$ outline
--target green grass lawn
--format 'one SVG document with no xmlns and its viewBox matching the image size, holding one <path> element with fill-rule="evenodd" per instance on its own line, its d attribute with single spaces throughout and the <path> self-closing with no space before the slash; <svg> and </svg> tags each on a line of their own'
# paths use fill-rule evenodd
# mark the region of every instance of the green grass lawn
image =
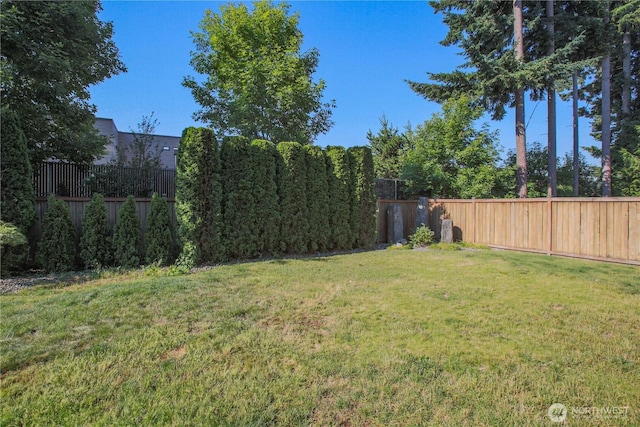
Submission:
<svg viewBox="0 0 640 427">
<path fill-rule="evenodd" d="M 640 425 L 640 270 L 635 267 L 499 251 L 379 251 L 322 258 L 288 259 L 221 266 L 202 273 L 173 277 L 138 272 L 69 286 L 48 286 L 0 296 L 1 340 L 0 420 L 2 425 L 368 425 L 499 426 L 554 425 L 546 414 L 551 403 L 562 403 L 570 410 L 565 425 Z M 588 408 L 618 408 L 615 418 Z"/>
</svg>

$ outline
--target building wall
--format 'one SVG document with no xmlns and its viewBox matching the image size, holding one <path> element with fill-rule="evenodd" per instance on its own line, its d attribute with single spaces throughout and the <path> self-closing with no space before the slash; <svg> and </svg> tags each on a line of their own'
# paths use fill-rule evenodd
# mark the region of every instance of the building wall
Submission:
<svg viewBox="0 0 640 427">
<path fill-rule="evenodd" d="M 96 122 L 94 126 L 99 132 L 99 133 L 108 137 L 110 141 L 106 148 L 108 153 L 100 159 L 96 160 L 95 164 L 106 164 L 116 157 L 117 151 L 117 147 L 121 145 L 130 145 L 134 140 L 134 134 L 130 132 L 119 132 L 113 120 L 114 119 L 102 118 L 96 118 Z M 154 135 L 154 139 L 158 147 L 161 151 L 161 160 L 164 169 L 176 169 L 176 156 L 180 141 L 180 137 L 174 136 Z"/>
</svg>

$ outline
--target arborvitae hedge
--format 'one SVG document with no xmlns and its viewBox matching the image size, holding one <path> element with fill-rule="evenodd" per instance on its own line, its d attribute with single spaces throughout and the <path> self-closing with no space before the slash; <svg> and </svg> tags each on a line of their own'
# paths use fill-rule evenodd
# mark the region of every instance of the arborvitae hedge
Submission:
<svg viewBox="0 0 640 427">
<path fill-rule="evenodd" d="M 320 147 L 309 145 L 303 146 L 306 152 L 307 170 L 307 198 L 308 220 L 309 227 L 308 234 L 308 249 L 311 251 L 326 251 L 328 247 L 330 237 L 329 218 L 329 209 L 330 201 L 328 191 L 328 186 L 326 166 L 326 156 Z"/>
<path fill-rule="evenodd" d="M 179 225 L 179 233 L 183 246 L 183 251 L 180 258 L 181 263 L 188 266 L 221 260 L 224 255 L 221 238 L 222 223 L 221 204 L 220 159 L 218 145 L 211 130 L 204 128 L 191 128 L 184 129 L 177 158 L 176 179 L 176 214 Z"/>
<path fill-rule="evenodd" d="M 258 251 L 264 254 L 274 255 L 280 253 L 280 208 L 278 195 L 277 174 L 278 163 L 282 161 L 274 143 L 263 140 L 253 140 L 252 145 L 252 154 L 255 158 L 253 175 L 254 179 L 254 198 L 256 202 L 258 241 Z"/>
<path fill-rule="evenodd" d="M 145 258 L 147 264 L 159 263 L 161 265 L 167 265 L 173 261 L 172 255 L 174 244 L 174 227 L 171 219 L 167 200 L 163 197 L 159 197 L 155 192 L 152 197 L 149 213 L 147 217 L 147 227 L 145 235 Z"/>
<path fill-rule="evenodd" d="M 338 250 L 352 249 L 354 239 L 351 224 L 351 174 L 348 156 L 346 149 L 340 146 L 328 146 L 325 150 L 327 161 L 328 191 L 329 195 L 329 224 L 331 235 L 329 246 L 333 249 Z"/>
<path fill-rule="evenodd" d="M 222 188 L 223 240 L 228 258 L 252 258 L 259 255 L 257 213 L 256 209 L 254 171 L 257 159 L 252 153 L 251 145 L 246 137 L 228 137 L 223 141 L 220 153 L 222 168 Z"/>
<path fill-rule="evenodd" d="M 16 114 L 5 107 L 1 109 L 1 120 L 0 169 L 0 220 L 13 224 L 27 237 L 36 219 L 35 206 L 35 194 L 32 181 L 32 169 L 29 159 L 29 153 L 25 137 Z M 16 253 L 12 263 L 16 264 L 12 268 L 20 269 L 26 260 L 28 252 L 21 252 L 25 256 L 20 256 Z"/>
<path fill-rule="evenodd" d="M 120 208 L 114 229 L 113 242 L 115 265 L 127 268 L 134 268 L 140 265 L 142 257 L 142 244 L 141 227 L 139 219 L 136 212 L 136 204 L 133 196 L 129 195 L 125 203 Z"/>
<path fill-rule="evenodd" d="M 87 205 L 82 221 L 82 235 L 80 241 L 80 257 L 85 267 L 91 269 L 103 267 L 109 264 L 112 249 L 110 236 L 111 230 L 108 224 L 107 213 L 104 197 L 100 194 L 94 194 L 93 198 Z"/>
<path fill-rule="evenodd" d="M 69 207 L 64 201 L 56 199 L 54 194 L 48 197 L 48 208 L 43 219 L 41 240 L 38 245 L 37 258 L 47 272 L 61 272 L 73 270 L 75 267 L 76 253 L 76 233 L 72 221 Z"/>
<path fill-rule="evenodd" d="M 283 162 L 278 175 L 278 191 L 280 200 L 281 216 L 281 247 L 288 253 L 303 253 L 307 252 L 308 215 L 306 191 L 306 184 L 307 178 L 305 152 L 301 144 L 294 142 L 282 142 L 277 145 L 277 149 L 283 158 Z"/>
<path fill-rule="evenodd" d="M 373 157 L 370 148 L 366 147 L 351 147 L 348 150 L 353 180 L 352 226 L 355 237 L 355 246 L 362 248 L 370 248 L 375 245 L 376 233 L 376 218 L 375 214 L 376 208 L 375 181 L 375 177 L 373 165 Z"/>
</svg>

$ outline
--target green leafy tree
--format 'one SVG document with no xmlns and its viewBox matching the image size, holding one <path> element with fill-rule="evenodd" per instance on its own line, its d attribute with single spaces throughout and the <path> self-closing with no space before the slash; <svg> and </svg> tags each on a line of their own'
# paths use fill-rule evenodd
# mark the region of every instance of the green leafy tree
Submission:
<svg viewBox="0 0 640 427">
<path fill-rule="evenodd" d="M 43 219 L 41 240 L 38 245 L 37 259 L 47 272 L 61 272 L 73 270 L 75 266 L 76 256 L 76 232 L 73 225 L 69 207 L 63 200 L 56 199 L 55 195 L 50 195 L 48 199 L 48 207 Z"/>
<path fill-rule="evenodd" d="M 191 64 L 196 72 L 206 76 L 206 81 L 199 83 L 191 76 L 185 78 L 183 85 L 191 90 L 196 101 L 203 108 L 194 115 L 196 119 L 210 124 L 219 136 L 240 135 L 251 139 L 263 139 L 277 142 L 284 141 L 298 141 L 305 144 L 310 143 L 320 134 L 327 132 L 333 124 L 330 119 L 333 103 L 321 103 L 325 82 L 321 79 L 316 83 L 312 78 L 318 64 L 318 51 L 314 48 L 302 53 L 303 36 L 298 27 L 299 15 L 289 15 L 289 5 L 284 2 L 275 4 L 270 1 L 256 1 L 251 10 L 247 4 L 229 4 L 221 6 L 219 15 L 207 10 L 200 24 L 201 32 L 192 33 L 196 49 L 191 56 Z"/>
<path fill-rule="evenodd" d="M 148 116 L 143 116 L 137 126 L 136 130 L 131 129 L 133 139 L 131 143 L 118 145 L 115 158 L 110 163 L 111 165 L 132 168 L 127 176 L 123 176 L 119 168 L 108 171 L 109 175 L 106 180 L 116 185 L 115 191 L 131 194 L 137 197 L 150 197 L 157 170 L 162 168 L 162 162 L 161 158 L 162 148 L 156 139 L 155 132 L 159 122 L 154 116 L 154 111 Z"/>
<path fill-rule="evenodd" d="M 0 178 L 0 217 L 2 221 L 15 225 L 23 234 L 27 235 L 36 219 L 35 204 L 35 194 L 32 181 L 32 169 L 29 159 L 28 150 L 24 134 L 20 126 L 17 115 L 12 111 L 3 107 L 1 111 L 1 128 L 2 142 L 0 146 L 0 159 L 1 163 Z"/>
<path fill-rule="evenodd" d="M 352 217 L 352 221 L 353 232 L 355 236 L 355 246 L 362 248 L 370 248 L 375 245 L 376 237 L 376 212 L 377 202 L 375 192 L 375 185 L 373 157 L 371 151 L 368 147 L 351 147 L 347 150 L 350 156 L 350 164 L 353 174 L 353 180 L 354 187 L 353 193 L 354 197 L 352 206 L 353 212 Z"/>
<path fill-rule="evenodd" d="M 433 197 L 462 198 L 481 198 L 501 196 L 504 192 L 502 175 L 511 171 L 498 171 L 499 154 L 497 147 L 497 133 L 489 131 L 484 124 L 480 131 L 474 128 L 474 121 L 481 117 L 483 109 L 473 106 L 470 98 L 463 96 L 458 99 L 447 101 L 442 108 L 442 113 L 437 113 L 408 134 L 412 148 L 405 154 L 403 168 L 403 178 L 408 182 L 405 191 L 410 194 Z"/>
<path fill-rule="evenodd" d="M 543 147 L 539 142 L 535 142 L 529 145 L 527 152 L 529 195 L 531 197 L 546 197 L 548 194 L 548 147 Z M 600 194 L 599 177 L 599 168 L 589 165 L 582 154 L 579 159 L 579 196 L 588 197 L 596 197 Z M 569 154 L 566 154 L 557 160 L 558 168 L 557 178 L 558 186 L 558 196 L 565 197 L 573 196 L 573 161 Z M 515 167 L 515 153 L 511 149 L 507 154 L 505 162 L 506 169 Z M 511 189 L 515 188 L 515 183 L 512 177 L 508 186 Z M 513 190 L 507 196 L 514 196 Z"/>
<path fill-rule="evenodd" d="M 175 208 L 179 226 L 178 230 L 183 247 L 179 262 L 187 267 L 200 263 L 219 261 L 224 257 L 224 249 L 222 245 L 222 220 L 221 205 L 222 189 L 220 179 L 221 168 L 218 144 L 211 129 L 189 127 L 184 130 L 177 158 L 176 181 L 176 199 Z"/>
<path fill-rule="evenodd" d="M 258 238 L 258 248 L 261 253 L 274 255 L 280 252 L 280 223 L 281 219 L 278 192 L 277 170 L 282 168 L 282 159 L 273 143 L 263 140 L 254 140 L 251 145 L 253 157 L 254 197 L 256 202 Z"/>
<path fill-rule="evenodd" d="M 330 233 L 329 248 L 336 250 L 341 250 L 352 249 L 354 238 L 351 225 L 352 211 L 351 205 L 352 201 L 352 180 L 348 154 L 345 148 L 340 146 L 327 146 L 325 150 L 327 161 L 328 191 L 329 193 L 329 223 Z"/>
<path fill-rule="evenodd" d="M 98 135 L 94 127 L 95 106 L 89 103 L 90 96 L 89 87 L 126 70 L 120 59 L 118 50 L 113 41 L 113 25 L 97 19 L 101 6 L 98 0 L 83 1 L 0 1 L 1 22 L 0 31 L 0 73 L 2 106 L 6 106 L 17 114 L 26 137 L 32 165 L 51 157 L 82 163 L 90 163 L 98 156 L 103 154 L 107 139 Z"/>
<path fill-rule="evenodd" d="M 114 229 L 113 241 L 114 259 L 116 265 L 125 268 L 135 268 L 139 266 L 143 257 L 143 252 L 141 228 L 140 221 L 137 214 L 136 205 L 134 197 L 130 195 L 124 204 L 120 207 Z"/>
<path fill-rule="evenodd" d="M 258 245 L 259 233 L 257 219 L 259 214 L 257 210 L 256 187 L 257 183 L 254 179 L 255 161 L 257 159 L 247 138 L 243 137 L 228 137 L 223 141 L 220 154 L 222 167 L 221 179 L 222 183 L 222 194 L 223 230 L 224 245 L 228 256 L 235 259 L 252 258 L 259 255 L 259 249 Z"/>
<path fill-rule="evenodd" d="M 305 152 L 301 144 L 294 142 L 282 142 L 277 145 L 277 149 L 283 160 L 278 176 L 278 191 L 280 200 L 281 218 L 281 246 L 284 251 L 291 254 L 307 253 L 308 231 L 308 214 L 306 189 L 307 177 Z"/>
<path fill-rule="evenodd" d="M 111 230 L 108 223 L 107 212 L 104 197 L 100 194 L 94 194 L 91 201 L 87 204 L 82 221 L 82 235 L 80 241 L 80 257 L 83 262 L 85 267 L 91 269 L 103 267 L 109 264 L 111 256 Z"/>
<path fill-rule="evenodd" d="M 308 222 L 309 227 L 308 234 L 308 250 L 312 252 L 317 251 L 327 251 L 330 236 L 329 219 L 329 206 L 330 202 L 329 198 L 326 165 L 326 158 L 323 150 L 318 146 L 308 145 L 304 147 L 306 153 L 307 185 L 306 190 L 307 200 Z"/>
<path fill-rule="evenodd" d="M 375 177 L 380 178 L 386 178 L 397 179 L 401 176 L 402 162 L 402 157 L 408 145 L 407 137 L 398 131 L 398 129 L 388 122 L 387 118 L 383 115 L 380 121 L 381 128 L 375 136 L 370 129 L 367 135 L 373 156 Z"/>
<path fill-rule="evenodd" d="M 174 245 L 174 237 L 175 233 L 173 223 L 171 219 L 167 200 L 163 197 L 159 197 L 155 192 L 152 197 L 149 213 L 147 217 L 147 227 L 145 235 L 145 258 L 147 264 L 157 263 L 161 265 L 167 265 L 173 261 L 172 256 Z"/>
</svg>

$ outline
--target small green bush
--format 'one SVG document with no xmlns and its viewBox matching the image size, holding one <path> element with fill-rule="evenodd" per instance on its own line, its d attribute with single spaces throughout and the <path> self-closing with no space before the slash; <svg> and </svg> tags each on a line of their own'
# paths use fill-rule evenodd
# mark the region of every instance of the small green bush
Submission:
<svg viewBox="0 0 640 427">
<path fill-rule="evenodd" d="M 108 265 L 111 257 L 111 240 L 110 238 L 111 230 L 108 223 L 106 206 L 104 201 L 104 197 L 100 194 L 94 194 L 93 198 L 87 205 L 82 222 L 82 235 L 80 241 L 80 257 L 86 268 L 91 269 L 101 268 Z"/>
<path fill-rule="evenodd" d="M 409 240 L 411 247 L 415 248 L 422 247 L 432 244 L 434 241 L 434 233 L 431 229 L 424 225 L 416 228 L 415 232 L 410 236 Z"/>
<path fill-rule="evenodd" d="M 166 198 L 160 197 L 155 192 L 152 197 L 150 209 L 147 219 L 147 228 L 145 238 L 145 258 L 147 264 L 167 265 L 172 262 L 172 252 L 174 245 L 174 227 L 172 223 Z"/>
<path fill-rule="evenodd" d="M 13 224 L 0 221 L 0 260 L 1 264 L 0 269 L 2 276 L 16 271 L 20 271 L 24 259 L 28 253 L 29 249 L 27 239 L 21 231 Z"/>
<path fill-rule="evenodd" d="M 140 221 L 136 212 L 136 204 L 133 196 L 129 195 L 125 203 L 120 208 L 114 230 L 113 242 L 114 256 L 116 266 L 127 268 L 135 268 L 139 266 L 142 258 L 142 242 Z"/>
<path fill-rule="evenodd" d="M 73 225 L 69 207 L 64 201 L 56 199 L 53 194 L 48 197 L 48 208 L 43 219 L 42 230 L 42 236 L 38 246 L 37 259 L 47 272 L 61 272 L 73 270 L 75 268 L 76 254 L 76 232 Z"/>
</svg>

